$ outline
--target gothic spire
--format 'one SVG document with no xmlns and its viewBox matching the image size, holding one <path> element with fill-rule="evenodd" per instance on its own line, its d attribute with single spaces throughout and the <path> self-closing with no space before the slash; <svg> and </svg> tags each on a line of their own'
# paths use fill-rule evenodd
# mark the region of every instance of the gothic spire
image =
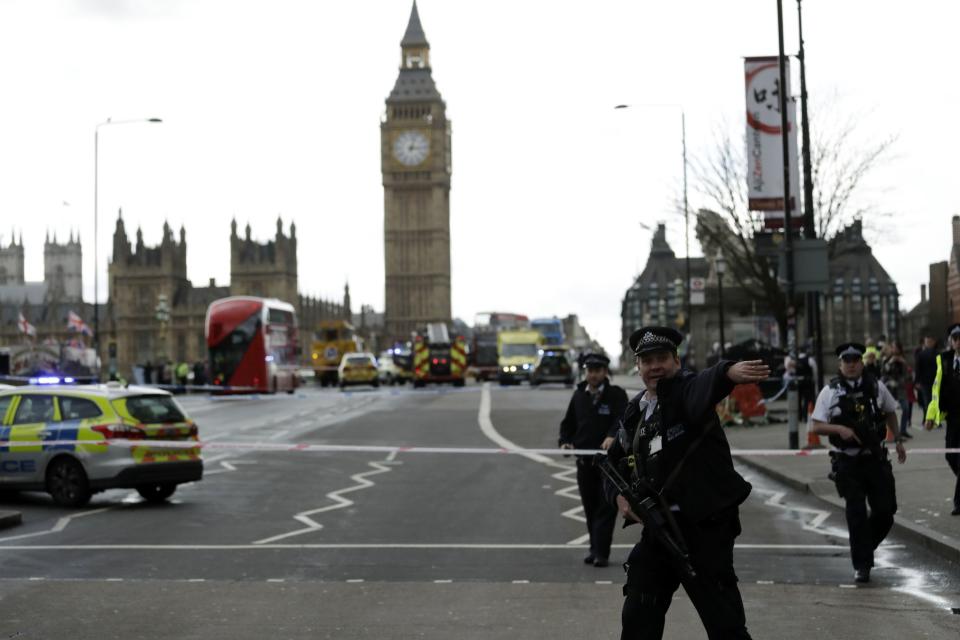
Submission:
<svg viewBox="0 0 960 640">
<path fill-rule="evenodd" d="M 414 0 L 407 28 L 401 43 L 401 47 L 410 47 L 429 46 L 423 30 L 418 12 L 416 0 Z"/>
</svg>

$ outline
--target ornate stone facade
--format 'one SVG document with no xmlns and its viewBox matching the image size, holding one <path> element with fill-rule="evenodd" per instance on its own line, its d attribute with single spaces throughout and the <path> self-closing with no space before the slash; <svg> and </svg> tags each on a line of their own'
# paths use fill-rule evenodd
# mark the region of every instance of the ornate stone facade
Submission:
<svg viewBox="0 0 960 640">
<path fill-rule="evenodd" d="M 211 279 L 208 286 L 194 286 L 187 277 L 186 261 L 187 249 L 185 228 L 181 227 L 178 240 L 165 222 L 159 246 L 144 246 L 141 230 L 137 230 L 135 244 L 130 244 L 121 214 L 117 220 L 113 243 L 113 255 L 109 268 L 110 299 L 105 313 L 101 310 L 101 349 L 103 361 L 127 376 L 134 365 L 167 361 L 197 361 L 206 359 L 204 324 L 207 307 L 213 300 L 233 295 L 251 295 L 277 298 L 292 303 L 297 308 L 302 350 L 306 353 L 317 322 L 322 319 L 345 317 L 349 303 L 349 293 L 347 288 L 345 304 L 298 295 L 295 224 L 290 224 L 290 235 L 285 235 L 279 219 L 274 239 L 263 243 L 253 240 L 249 223 L 242 238 L 238 237 L 236 221 L 231 224 L 231 285 L 219 286 Z M 116 357 L 111 359 L 108 346 L 111 342 L 116 345 Z"/>
</svg>

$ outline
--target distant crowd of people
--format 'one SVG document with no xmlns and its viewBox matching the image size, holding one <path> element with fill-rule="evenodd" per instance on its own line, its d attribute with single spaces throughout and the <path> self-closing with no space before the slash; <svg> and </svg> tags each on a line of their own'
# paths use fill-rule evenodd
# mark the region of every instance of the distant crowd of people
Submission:
<svg viewBox="0 0 960 640">
<path fill-rule="evenodd" d="M 184 386 L 188 385 L 199 386 L 207 385 L 210 379 L 209 372 L 209 366 L 207 361 L 196 361 L 192 365 L 186 362 L 175 363 L 171 360 L 155 364 L 148 359 L 143 365 L 139 364 L 134 367 L 133 378 L 137 384 L 148 384 L 172 386 Z"/>
</svg>

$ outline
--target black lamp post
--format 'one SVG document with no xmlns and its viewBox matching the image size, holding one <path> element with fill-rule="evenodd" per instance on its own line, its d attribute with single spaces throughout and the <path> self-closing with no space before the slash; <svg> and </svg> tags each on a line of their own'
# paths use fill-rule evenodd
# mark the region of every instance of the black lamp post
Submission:
<svg viewBox="0 0 960 640">
<path fill-rule="evenodd" d="M 718 299 L 720 358 L 724 358 L 725 352 L 724 319 L 723 286 L 723 278 L 726 266 L 725 261 L 722 254 L 718 253 L 715 259 L 715 268 L 718 280 Z"/>
</svg>

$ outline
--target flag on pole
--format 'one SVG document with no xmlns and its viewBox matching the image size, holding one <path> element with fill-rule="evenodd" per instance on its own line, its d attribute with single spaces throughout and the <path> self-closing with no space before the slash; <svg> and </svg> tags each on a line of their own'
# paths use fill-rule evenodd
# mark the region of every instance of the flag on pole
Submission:
<svg viewBox="0 0 960 640">
<path fill-rule="evenodd" d="M 33 325 L 28 322 L 21 311 L 18 317 L 18 327 L 21 333 L 25 334 L 29 336 L 36 336 L 36 329 Z"/>
<path fill-rule="evenodd" d="M 92 336 L 92 332 L 88 325 L 83 321 L 81 317 L 71 310 L 68 312 L 67 329 L 71 331 L 76 331 L 85 335 Z"/>
</svg>

